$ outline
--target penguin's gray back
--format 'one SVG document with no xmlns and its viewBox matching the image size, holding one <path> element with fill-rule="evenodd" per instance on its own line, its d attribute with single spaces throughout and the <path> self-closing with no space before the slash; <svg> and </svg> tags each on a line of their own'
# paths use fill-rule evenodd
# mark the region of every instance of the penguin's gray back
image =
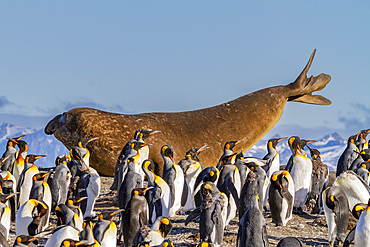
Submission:
<svg viewBox="0 0 370 247">
<path fill-rule="evenodd" d="M 277 247 L 303 247 L 303 246 L 302 242 L 298 239 L 294 237 L 287 237 L 282 239 L 281 239 L 278 244 Z"/>
</svg>

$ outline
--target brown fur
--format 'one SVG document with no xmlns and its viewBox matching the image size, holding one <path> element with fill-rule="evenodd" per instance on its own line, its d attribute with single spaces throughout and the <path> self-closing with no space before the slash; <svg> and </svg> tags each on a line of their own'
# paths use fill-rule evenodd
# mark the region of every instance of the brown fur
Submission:
<svg viewBox="0 0 370 247">
<path fill-rule="evenodd" d="M 154 146 L 150 147 L 150 158 L 161 167 L 163 161 L 160 155 L 160 149 L 163 145 L 168 144 L 173 146 L 177 157 L 182 157 L 190 147 L 207 145 L 211 148 L 201 156 L 205 167 L 215 165 L 222 154 L 224 143 L 231 140 L 244 140 L 238 147 L 245 150 L 250 148 L 258 141 L 277 123 L 281 117 L 286 101 L 296 101 L 314 104 L 328 105 L 332 102 L 319 95 L 311 95 L 312 92 L 323 89 L 330 80 L 330 75 L 322 74 L 316 77 L 307 78 L 306 74 L 313 58 L 313 53 L 308 64 L 296 81 L 285 86 L 277 86 L 260 90 L 240 97 L 236 99 L 217 106 L 192 111 L 172 113 L 148 113 L 127 115 L 111 113 L 89 108 L 76 108 L 57 116 L 49 122 L 45 128 L 45 134 L 52 134 L 69 149 L 77 144 L 79 137 L 100 137 L 97 141 L 89 143 L 88 147 L 91 153 L 91 164 L 100 174 L 112 176 L 115 163 L 120 152 L 125 143 L 132 139 L 136 129 L 151 129 L 163 132 L 152 136 L 146 141 Z"/>
</svg>

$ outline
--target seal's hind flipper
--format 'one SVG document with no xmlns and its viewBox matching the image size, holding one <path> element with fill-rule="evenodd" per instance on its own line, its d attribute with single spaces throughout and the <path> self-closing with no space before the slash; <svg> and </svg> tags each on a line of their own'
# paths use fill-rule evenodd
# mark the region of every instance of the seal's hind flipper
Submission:
<svg viewBox="0 0 370 247">
<path fill-rule="evenodd" d="M 331 79 L 330 75 L 325 74 L 321 74 L 315 77 L 311 76 L 312 77 L 307 78 L 307 73 L 312 63 L 316 50 L 315 48 L 306 66 L 301 73 L 293 83 L 287 85 L 291 90 L 291 94 L 288 98 L 288 101 L 293 101 L 306 103 L 313 104 L 323 105 L 327 105 L 331 104 L 331 101 L 320 95 L 312 95 L 312 92 L 321 90 L 329 83 Z"/>
<path fill-rule="evenodd" d="M 332 102 L 328 99 L 320 95 L 305 94 L 305 95 L 296 96 L 290 97 L 289 96 L 288 101 L 300 102 L 304 103 L 320 105 L 330 105 Z"/>
</svg>

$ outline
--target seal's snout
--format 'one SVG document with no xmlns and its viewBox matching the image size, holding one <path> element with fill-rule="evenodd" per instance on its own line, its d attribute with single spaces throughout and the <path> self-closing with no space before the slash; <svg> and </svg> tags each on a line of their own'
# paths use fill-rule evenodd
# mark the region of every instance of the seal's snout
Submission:
<svg viewBox="0 0 370 247">
<path fill-rule="evenodd" d="M 63 119 L 63 115 L 65 115 L 65 113 L 55 116 L 52 120 L 49 121 L 44 130 L 45 134 L 50 135 L 54 134 L 54 133 L 60 125 L 62 121 L 61 120 Z"/>
</svg>

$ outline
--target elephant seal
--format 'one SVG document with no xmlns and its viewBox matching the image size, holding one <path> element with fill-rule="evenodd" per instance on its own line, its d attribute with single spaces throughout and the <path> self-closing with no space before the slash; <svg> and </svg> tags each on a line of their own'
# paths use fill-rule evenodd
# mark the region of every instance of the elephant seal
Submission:
<svg viewBox="0 0 370 247">
<path fill-rule="evenodd" d="M 162 133 L 152 137 L 150 141 L 153 145 L 150 149 L 150 157 L 159 167 L 158 173 L 161 174 L 163 160 L 160 153 L 160 148 L 166 144 L 172 145 L 178 157 L 182 157 L 189 148 L 207 144 L 210 148 L 202 157 L 204 166 L 211 166 L 216 165 L 222 153 L 222 145 L 226 142 L 232 140 L 245 140 L 240 145 L 244 150 L 248 150 L 268 132 L 280 119 L 287 101 L 293 101 L 321 105 L 328 105 L 332 102 L 321 95 L 312 95 L 312 92 L 321 90 L 328 84 L 331 79 L 330 75 L 324 74 L 307 78 L 307 74 L 316 51 L 314 50 L 306 66 L 295 81 L 287 85 L 276 86 L 259 90 L 222 104 L 207 108 L 191 111 L 167 113 L 117 114 L 89 108 L 76 108 L 58 115 L 48 122 L 44 130 L 46 134 L 55 136 L 59 140 L 69 149 L 77 144 L 79 139 L 85 137 L 100 137 L 98 141 L 88 144 L 91 155 L 91 165 L 104 175 L 112 176 L 115 164 L 120 151 L 127 141 L 131 140 L 136 129 L 150 129 L 163 131 Z"/>
</svg>

